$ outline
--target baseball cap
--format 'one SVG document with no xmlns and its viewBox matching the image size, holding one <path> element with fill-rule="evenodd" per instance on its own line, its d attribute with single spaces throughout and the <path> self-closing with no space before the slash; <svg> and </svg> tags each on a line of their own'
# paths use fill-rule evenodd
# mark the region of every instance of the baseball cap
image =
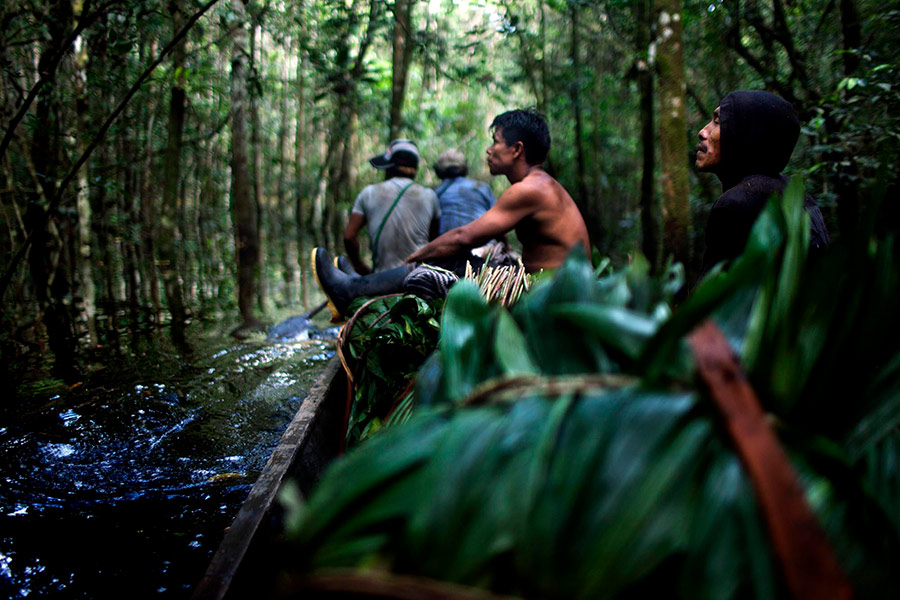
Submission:
<svg viewBox="0 0 900 600">
<path fill-rule="evenodd" d="M 369 159 L 370 164 L 377 169 L 387 169 L 399 165 L 414 166 L 418 166 L 419 157 L 419 153 L 415 143 L 407 139 L 392 140 L 384 154 L 375 156 Z"/>
</svg>

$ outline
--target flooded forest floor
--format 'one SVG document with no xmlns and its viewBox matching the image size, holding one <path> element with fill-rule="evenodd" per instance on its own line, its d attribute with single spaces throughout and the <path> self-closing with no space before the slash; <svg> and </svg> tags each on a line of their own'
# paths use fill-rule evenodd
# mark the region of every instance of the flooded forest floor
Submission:
<svg viewBox="0 0 900 600">
<path fill-rule="evenodd" d="M 134 334 L 128 345 L 93 350 L 83 380 L 70 387 L 43 375 L 40 363 L 31 365 L 31 379 L 24 378 L 0 406 L 0 597 L 84 598 L 127 597 L 187 598 L 198 582 L 224 533 L 293 415 L 334 350 L 335 331 L 320 312 L 307 333 L 285 342 L 268 341 L 264 332 L 239 341 L 228 336 L 228 322 L 195 322 L 187 328 L 187 347 L 176 349 L 164 328 Z M 297 312 L 276 315 L 274 323 Z"/>
</svg>

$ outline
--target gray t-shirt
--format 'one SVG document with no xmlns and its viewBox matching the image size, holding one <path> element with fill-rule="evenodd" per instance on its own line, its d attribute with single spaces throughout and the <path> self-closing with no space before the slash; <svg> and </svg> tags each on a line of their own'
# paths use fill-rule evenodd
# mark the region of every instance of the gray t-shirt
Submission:
<svg viewBox="0 0 900 600">
<path fill-rule="evenodd" d="M 395 177 L 386 181 L 365 187 L 358 195 L 351 212 L 363 215 L 366 220 L 373 259 L 373 271 L 381 271 L 402 265 L 406 257 L 429 242 L 429 230 L 432 220 L 439 219 L 441 214 L 438 198 L 434 191 L 414 183 L 408 187 L 385 222 L 379 241 L 377 249 L 373 247 L 378 231 L 388 212 L 401 190 L 413 181 L 409 178 Z"/>
</svg>

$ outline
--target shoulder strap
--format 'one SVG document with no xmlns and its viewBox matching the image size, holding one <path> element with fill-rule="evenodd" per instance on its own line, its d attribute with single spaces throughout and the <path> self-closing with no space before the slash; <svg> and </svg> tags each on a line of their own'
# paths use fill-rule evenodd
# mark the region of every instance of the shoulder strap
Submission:
<svg viewBox="0 0 900 600">
<path fill-rule="evenodd" d="M 402 188 L 382 221 L 377 232 L 372 248 L 373 256 L 373 263 L 374 261 L 374 257 L 377 253 L 379 240 L 384 227 L 386 223 L 400 199 L 408 188 L 414 183 L 412 181 Z"/>
<path fill-rule="evenodd" d="M 452 180 L 446 180 L 440 185 L 435 189 L 436 195 L 440 199 L 443 194 L 452 184 Z"/>
</svg>

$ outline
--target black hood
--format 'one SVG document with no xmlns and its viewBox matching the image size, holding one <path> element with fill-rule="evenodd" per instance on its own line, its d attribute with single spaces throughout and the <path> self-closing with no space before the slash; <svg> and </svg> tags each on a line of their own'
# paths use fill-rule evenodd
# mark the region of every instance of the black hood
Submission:
<svg viewBox="0 0 900 600">
<path fill-rule="evenodd" d="M 791 104 L 776 95 L 763 91 L 734 91 L 720 101 L 720 127 L 721 161 L 716 173 L 726 190 L 732 187 L 748 175 L 762 175 L 777 176 L 786 167 L 799 136 L 800 128 L 799 119 Z"/>
</svg>

